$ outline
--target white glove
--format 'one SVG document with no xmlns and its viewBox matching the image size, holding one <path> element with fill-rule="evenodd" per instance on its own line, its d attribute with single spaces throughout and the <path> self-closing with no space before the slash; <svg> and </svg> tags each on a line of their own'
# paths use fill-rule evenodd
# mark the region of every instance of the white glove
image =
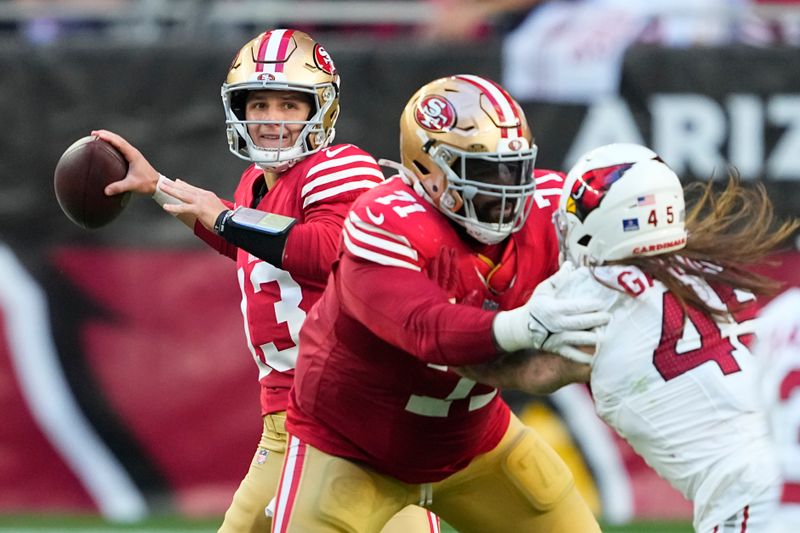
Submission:
<svg viewBox="0 0 800 533">
<path fill-rule="evenodd" d="M 567 299 L 557 296 L 557 290 L 575 268 L 566 261 L 558 272 L 540 284 L 526 304 L 515 309 L 498 313 L 493 322 L 493 332 L 495 340 L 500 348 L 507 352 L 513 352 L 524 349 L 534 349 L 555 353 L 578 362 L 587 363 L 591 362 L 591 356 L 576 348 L 577 345 L 596 345 L 598 332 L 589 330 L 607 324 L 610 318 L 609 313 L 601 311 L 603 304 L 601 300 L 587 298 Z"/>
</svg>

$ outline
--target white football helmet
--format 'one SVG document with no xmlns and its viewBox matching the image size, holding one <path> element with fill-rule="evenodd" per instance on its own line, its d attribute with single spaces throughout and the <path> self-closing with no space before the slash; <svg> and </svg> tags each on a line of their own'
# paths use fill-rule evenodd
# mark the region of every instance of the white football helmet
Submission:
<svg viewBox="0 0 800 533">
<path fill-rule="evenodd" d="M 537 152 L 525 115 L 519 105 L 504 89 L 494 82 L 475 75 L 457 75 L 436 80 L 420 88 L 407 103 L 400 120 L 400 143 L 402 165 L 415 190 L 447 216 L 465 228 L 468 234 L 480 242 L 491 244 L 499 242 L 521 228 L 531 209 L 534 190 L 533 167 Z M 498 221 L 479 220 L 473 201 L 477 194 L 500 199 L 501 213 L 506 213 L 505 206 L 512 204 L 509 216 L 501 216 Z M 493 176 L 504 175 L 512 185 L 486 183 Z"/>
<path fill-rule="evenodd" d="M 577 265 L 599 265 L 605 262 L 639 256 L 652 256 L 680 249 L 686 245 L 685 206 L 682 186 L 678 177 L 652 150 L 640 145 L 619 143 L 602 146 L 584 154 L 568 173 L 554 219 L 561 246 L 562 259 L 568 259 Z"/>
<path fill-rule="evenodd" d="M 266 170 L 282 171 L 307 156 L 323 148 L 332 142 L 335 134 L 334 126 L 339 113 L 339 77 L 331 57 L 324 48 L 304 32 L 288 29 L 274 29 L 260 34 L 241 48 L 233 61 L 221 90 L 222 99 L 226 118 L 228 143 L 230 151 L 241 158 L 255 163 Z M 306 121 L 281 122 L 259 121 L 246 121 L 244 112 L 247 91 L 266 90 L 294 91 L 309 94 L 311 102 L 311 114 Z M 269 149 L 257 146 L 248 134 L 247 123 L 303 124 L 304 128 L 294 145 Z"/>
</svg>

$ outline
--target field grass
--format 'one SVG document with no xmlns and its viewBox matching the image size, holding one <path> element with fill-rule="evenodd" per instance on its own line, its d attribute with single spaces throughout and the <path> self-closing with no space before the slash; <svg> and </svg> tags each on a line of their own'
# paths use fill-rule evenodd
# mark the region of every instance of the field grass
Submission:
<svg viewBox="0 0 800 533">
<path fill-rule="evenodd" d="M 199 520 L 194 520 L 173 516 L 157 517 L 133 524 L 110 524 L 97 517 L 91 516 L 51 516 L 0 516 L 0 533 L 168 533 L 215 533 L 221 519 L 217 518 Z M 690 523 L 670 522 L 641 522 L 622 526 L 601 525 L 604 533 L 693 533 Z M 443 524 L 442 533 L 457 533 L 455 530 Z"/>
</svg>

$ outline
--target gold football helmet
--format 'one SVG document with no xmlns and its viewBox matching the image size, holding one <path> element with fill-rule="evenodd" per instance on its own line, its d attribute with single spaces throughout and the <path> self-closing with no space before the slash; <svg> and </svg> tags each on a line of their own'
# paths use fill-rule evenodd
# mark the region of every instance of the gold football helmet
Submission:
<svg viewBox="0 0 800 533">
<path fill-rule="evenodd" d="M 537 152 L 524 113 L 516 101 L 501 87 L 493 81 L 474 75 L 457 75 L 436 80 L 422 87 L 409 100 L 400 119 L 401 163 L 416 190 L 447 216 L 464 227 L 469 235 L 483 243 L 492 244 L 502 241 L 511 233 L 520 229 L 530 212 L 534 190 L 533 167 Z M 479 194 L 492 198 L 499 206 L 499 220 L 480 220 L 474 201 Z"/>
<path fill-rule="evenodd" d="M 228 143 L 231 152 L 243 159 L 253 162 L 266 169 L 281 171 L 331 143 L 335 134 L 334 126 L 339 113 L 339 77 L 331 57 L 323 47 L 304 32 L 288 29 L 276 29 L 262 33 L 242 47 L 232 62 L 221 91 L 226 118 Z M 308 94 L 312 103 L 310 115 L 305 121 L 284 121 L 278 122 L 245 120 L 245 104 L 247 91 L 270 90 L 295 91 Z M 294 145 L 268 149 L 257 146 L 249 134 L 247 123 L 279 124 L 283 137 L 286 124 L 303 124 L 303 129 Z"/>
</svg>

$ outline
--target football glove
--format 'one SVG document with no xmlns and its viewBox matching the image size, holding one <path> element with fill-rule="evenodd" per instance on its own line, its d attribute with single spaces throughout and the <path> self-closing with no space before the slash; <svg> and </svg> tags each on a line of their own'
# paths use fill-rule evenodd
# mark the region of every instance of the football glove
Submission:
<svg viewBox="0 0 800 533">
<path fill-rule="evenodd" d="M 610 319 L 610 314 L 602 310 L 603 304 L 600 300 L 588 298 L 565 299 L 557 295 L 557 289 L 575 268 L 567 261 L 558 272 L 540 284 L 526 304 L 515 309 L 499 312 L 493 322 L 493 332 L 496 343 L 503 351 L 510 352 L 531 348 L 557 354 L 577 362 L 590 363 L 592 357 L 575 346 L 596 346 L 598 335 L 594 328 L 607 324 Z"/>
</svg>

